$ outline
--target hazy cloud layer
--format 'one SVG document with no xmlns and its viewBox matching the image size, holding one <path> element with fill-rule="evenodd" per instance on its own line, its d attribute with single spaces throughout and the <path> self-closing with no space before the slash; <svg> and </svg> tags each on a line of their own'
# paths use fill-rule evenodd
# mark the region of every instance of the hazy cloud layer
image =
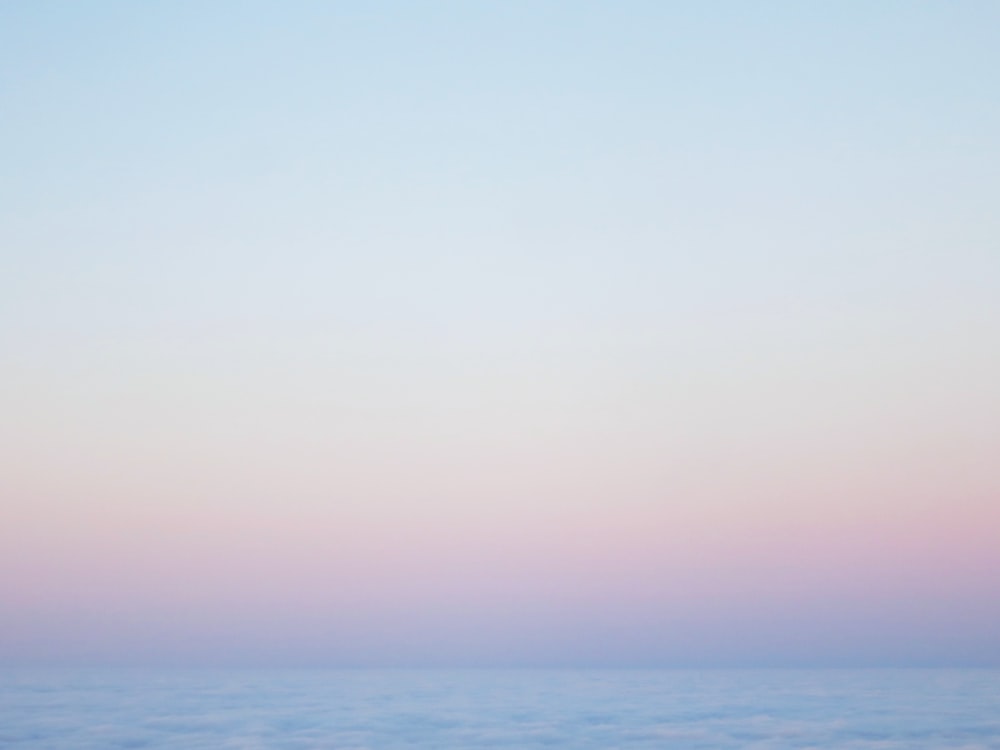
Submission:
<svg viewBox="0 0 1000 750">
<path fill-rule="evenodd" d="M 106 750 L 118 748 L 272 750 L 311 750 L 515 748 L 749 748 L 760 750 L 802 748 L 987 750 L 1000 747 L 1000 671 L 900 671 L 688 672 L 540 671 L 172 672 L 11 672 L 0 677 L 0 746 L 13 749 Z"/>
</svg>

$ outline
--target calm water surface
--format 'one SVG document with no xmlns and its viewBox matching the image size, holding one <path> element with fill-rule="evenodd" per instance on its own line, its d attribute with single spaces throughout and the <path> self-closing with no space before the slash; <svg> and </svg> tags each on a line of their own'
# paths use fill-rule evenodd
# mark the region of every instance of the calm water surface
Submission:
<svg viewBox="0 0 1000 750">
<path fill-rule="evenodd" d="M 0 748 L 43 750 L 89 750 L 121 748 L 337 749 L 608 748 L 849 748 L 853 750 L 940 749 L 1000 749 L 1000 670 L 742 671 L 315 671 L 285 672 L 231 671 L 0 671 Z"/>
</svg>

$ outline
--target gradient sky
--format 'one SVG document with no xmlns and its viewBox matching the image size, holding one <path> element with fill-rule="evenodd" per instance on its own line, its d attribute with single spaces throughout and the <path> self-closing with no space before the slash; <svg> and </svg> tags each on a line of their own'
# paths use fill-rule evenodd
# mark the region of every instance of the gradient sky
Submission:
<svg viewBox="0 0 1000 750">
<path fill-rule="evenodd" d="M 985 0 L 845 2 L 655 2 L 651 0 L 71 2 L 39 0 L 0 8 L 0 663 L 331 665 L 1000 665 L 1000 5 Z"/>
</svg>

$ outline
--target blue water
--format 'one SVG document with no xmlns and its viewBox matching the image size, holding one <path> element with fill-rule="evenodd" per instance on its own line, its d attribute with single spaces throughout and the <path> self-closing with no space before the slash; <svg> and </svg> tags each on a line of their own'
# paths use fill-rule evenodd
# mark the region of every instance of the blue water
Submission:
<svg viewBox="0 0 1000 750">
<path fill-rule="evenodd" d="M 152 671 L 0 672 L 0 748 L 49 750 L 135 748 L 337 750 L 420 748 L 440 750 L 483 748 L 735 748 L 760 750 L 839 748 L 862 750 L 1000 748 L 1000 670 L 761 671 L 316 671 L 284 672 L 232 671 Z"/>
</svg>

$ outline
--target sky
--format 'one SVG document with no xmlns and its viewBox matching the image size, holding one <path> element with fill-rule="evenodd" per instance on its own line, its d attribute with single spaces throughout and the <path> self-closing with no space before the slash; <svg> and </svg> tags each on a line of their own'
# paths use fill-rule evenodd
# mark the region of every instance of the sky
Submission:
<svg viewBox="0 0 1000 750">
<path fill-rule="evenodd" d="M 45 1 L 0 7 L 0 664 L 342 666 L 1000 666 L 1000 112 L 999 6 L 989 2 L 656 2 L 641 0 L 117 2 Z"/>
</svg>

